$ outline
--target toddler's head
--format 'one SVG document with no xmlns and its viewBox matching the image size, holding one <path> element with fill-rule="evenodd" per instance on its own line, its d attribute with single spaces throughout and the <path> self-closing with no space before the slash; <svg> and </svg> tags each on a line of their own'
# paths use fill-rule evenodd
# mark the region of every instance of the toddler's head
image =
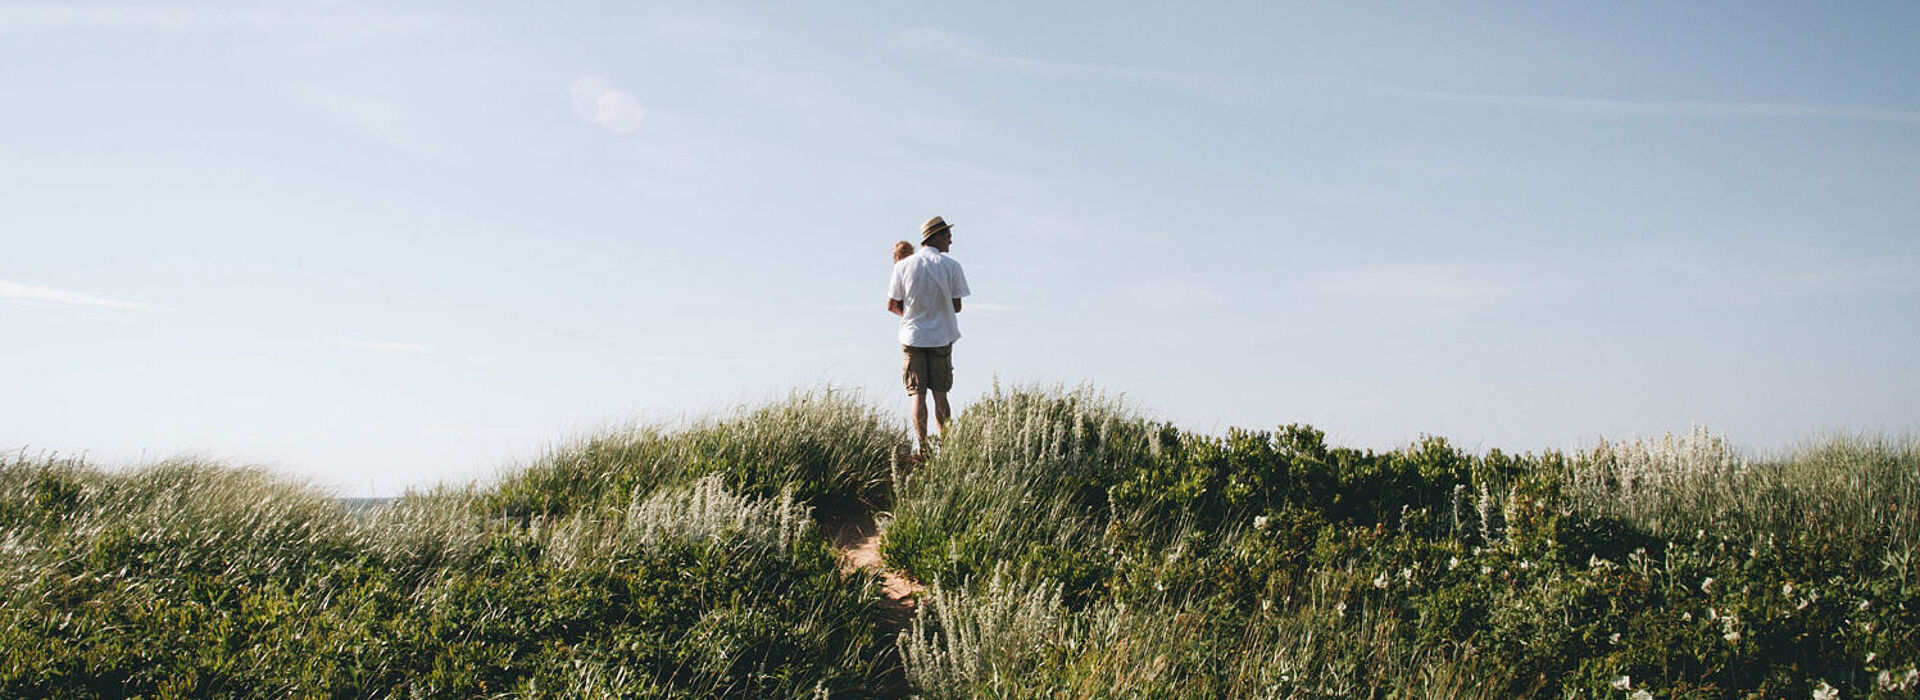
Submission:
<svg viewBox="0 0 1920 700">
<path fill-rule="evenodd" d="M 914 246 L 907 241 L 902 240 L 896 242 L 893 247 L 893 260 L 897 262 L 907 257 L 911 256 L 914 252 Z"/>
</svg>

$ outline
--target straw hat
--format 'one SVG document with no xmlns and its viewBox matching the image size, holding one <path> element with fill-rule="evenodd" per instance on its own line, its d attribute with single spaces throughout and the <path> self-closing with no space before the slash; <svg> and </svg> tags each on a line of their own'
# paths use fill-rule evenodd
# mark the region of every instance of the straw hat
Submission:
<svg viewBox="0 0 1920 700">
<path fill-rule="evenodd" d="M 935 216 L 924 222 L 922 230 L 922 244 L 925 245 L 931 238 L 937 234 L 950 231 L 952 227 L 939 216 Z"/>
</svg>

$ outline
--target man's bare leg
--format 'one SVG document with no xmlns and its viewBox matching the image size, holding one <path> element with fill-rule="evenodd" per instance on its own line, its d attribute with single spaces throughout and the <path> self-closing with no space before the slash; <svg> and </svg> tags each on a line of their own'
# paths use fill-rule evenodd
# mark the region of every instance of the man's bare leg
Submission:
<svg viewBox="0 0 1920 700">
<path fill-rule="evenodd" d="M 947 392 L 933 391 L 935 415 L 944 441 L 946 430 L 950 415 L 950 410 Z M 924 442 L 924 431 L 922 434 Z"/>
<path fill-rule="evenodd" d="M 916 436 L 916 450 L 924 454 L 927 441 L 927 425 L 928 411 L 926 403 L 926 393 L 924 389 L 914 395 L 913 404 L 913 424 Z M 937 411 L 944 422 L 945 412 L 945 405 L 944 394 L 936 394 Z"/>
</svg>

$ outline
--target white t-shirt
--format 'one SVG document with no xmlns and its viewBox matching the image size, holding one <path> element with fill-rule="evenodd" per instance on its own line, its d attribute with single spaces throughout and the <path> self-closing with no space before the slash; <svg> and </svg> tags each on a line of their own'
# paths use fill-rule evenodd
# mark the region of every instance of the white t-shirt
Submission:
<svg viewBox="0 0 1920 700">
<path fill-rule="evenodd" d="M 931 246 L 922 246 L 916 253 L 896 263 L 892 271 L 889 289 L 889 299 L 902 302 L 904 308 L 900 322 L 899 339 L 902 345 L 917 347 L 939 347 L 949 345 L 961 337 L 952 300 L 969 296 L 970 292 L 960 264 Z"/>
</svg>

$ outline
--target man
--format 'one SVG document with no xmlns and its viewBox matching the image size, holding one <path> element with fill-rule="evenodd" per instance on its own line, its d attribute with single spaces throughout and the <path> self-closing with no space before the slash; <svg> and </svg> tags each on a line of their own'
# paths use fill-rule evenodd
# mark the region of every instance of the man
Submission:
<svg viewBox="0 0 1920 700">
<path fill-rule="evenodd" d="M 943 434 L 951 413 L 947 396 L 952 384 L 951 346 L 960 336 L 956 318 L 962 307 L 961 299 L 970 293 L 961 265 L 946 255 L 952 244 L 951 226 L 937 215 L 923 225 L 921 250 L 896 263 L 891 274 L 887 310 L 901 317 L 899 339 L 903 347 L 903 378 L 907 392 L 912 396 L 916 449 L 923 452 L 927 441 L 927 418 L 926 393 L 932 392 L 936 416 Z"/>
</svg>

